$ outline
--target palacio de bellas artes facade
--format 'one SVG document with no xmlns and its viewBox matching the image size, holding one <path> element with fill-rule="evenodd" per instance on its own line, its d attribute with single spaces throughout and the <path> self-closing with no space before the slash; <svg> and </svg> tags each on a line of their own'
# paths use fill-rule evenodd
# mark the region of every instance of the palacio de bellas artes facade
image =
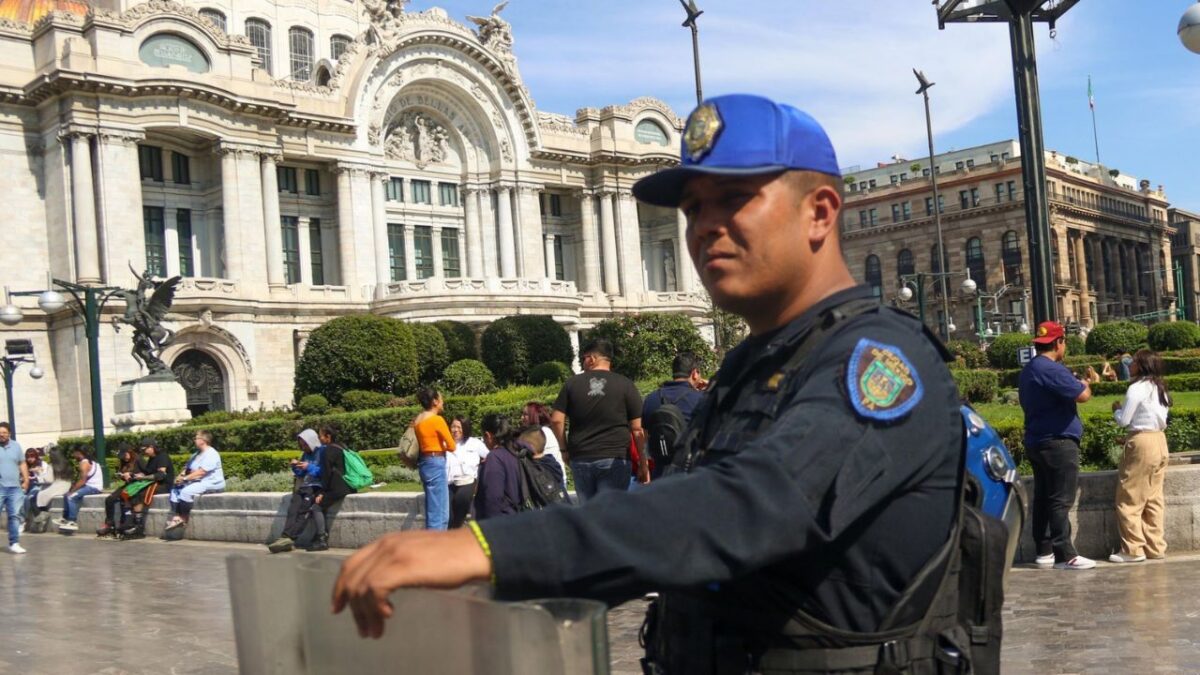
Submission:
<svg viewBox="0 0 1200 675">
<path fill-rule="evenodd" d="M 503 315 L 551 315 L 573 335 L 614 314 L 648 311 L 683 312 L 704 324 L 706 301 L 681 240 L 685 224 L 676 211 L 638 205 L 629 191 L 638 178 L 677 161 L 682 120 L 665 104 L 649 97 L 569 116 L 538 111 L 520 76 L 510 23 L 482 0 L 479 15 L 458 21 L 439 8 L 418 11 L 397 0 L 212 1 L 0 0 L 0 170 L 4 177 L 0 281 L 14 292 L 47 288 L 48 278 L 132 288 L 144 269 L 159 278 L 183 276 L 166 325 L 178 334 L 162 357 L 180 377 L 193 412 L 291 404 L 295 364 L 312 329 L 339 315 L 370 312 L 410 321 L 459 320 L 480 328 Z M 89 371 L 83 322 L 67 308 L 46 316 L 31 297 L 20 296 L 23 321 L 0 332 L 5 339 L 31 338 L 43 379 L 16 373 L 16 417 L 26 446 L 91 429 Z M 125 309 L 118 299 L 102 315 L 99 348 L 106 415 L 118 384 L 142 375 L 130 351 L 129 330 L 116 333 L 110 320 Z"/>
</svg>

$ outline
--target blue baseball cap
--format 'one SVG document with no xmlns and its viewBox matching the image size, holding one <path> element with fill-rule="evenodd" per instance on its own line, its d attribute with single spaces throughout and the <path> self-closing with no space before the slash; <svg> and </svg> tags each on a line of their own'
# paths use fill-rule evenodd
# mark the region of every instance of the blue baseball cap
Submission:
<svg viewBox="0 0 1200 675">
<path fill-rule="evenodd" d="M 733 94 L 707 99 L 690 114 L 681 142 L 681 164 L 642 179 L 633 186 L 634 197 L 649 204 L 670 207 L 678 207 L 686 181 L 696 174 L 747 176 L 793 170 L 812 171 L 841 177 L 833 147 L 825 131 L 814 118 L 792 106 L 778 103 L 757 95 Z"/>
</svg>

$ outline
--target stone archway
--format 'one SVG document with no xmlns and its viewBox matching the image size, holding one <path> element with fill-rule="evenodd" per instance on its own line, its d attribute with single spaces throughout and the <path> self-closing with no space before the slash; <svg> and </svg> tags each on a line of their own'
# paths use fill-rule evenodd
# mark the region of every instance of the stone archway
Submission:
<svg viewBox="0 0 1200 675">
<path fill-rule="evenodd" d="M 190 349 L 181 353 L 172 363 L 172 370 L 187 394 L 187 406 L 194 417 L 206 412 L 227 410 L 226 393 L 226 380 L 224 372 L 216 360 L 208 354 L 198 349 Z"/>
</svg>

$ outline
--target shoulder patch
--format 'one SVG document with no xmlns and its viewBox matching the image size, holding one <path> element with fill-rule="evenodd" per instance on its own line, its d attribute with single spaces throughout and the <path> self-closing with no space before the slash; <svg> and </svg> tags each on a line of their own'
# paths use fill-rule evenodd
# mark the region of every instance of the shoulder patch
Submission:
<svg viewBox="0 0 1200 675">
<path fill-rule="evenodd" d="M 846 370 L 846 385 L 851 405 L 860 416 L 869 419 L 884 421 L 892 421 L 904 416 L 914 408 L 923 397 L 923 385 L 919 376 L 909 359 L 897 347 L 862 338 L 855 347 Z"/>
</svg>

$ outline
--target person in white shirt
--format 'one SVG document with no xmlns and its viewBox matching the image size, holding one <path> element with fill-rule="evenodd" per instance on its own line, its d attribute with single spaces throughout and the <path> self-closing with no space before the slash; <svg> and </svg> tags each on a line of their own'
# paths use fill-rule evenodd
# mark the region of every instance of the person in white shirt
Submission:
<svg viewBox="0 0 1200 675">
<path fill-rule="evenodd" d="M 1168 460 L 1168 447 L 1164 431 L 1167 425 L 1168 409 L 1172 403 L 1163 379 L 1165 368 L 1162 358 L 1155 352 L 1143 348 L 1133 356 L 1130 367 L 1132 383 L 1128 388 L 1123 402 L 1114 402 L 1113 409 L 1117 424 L 1128 431 L 1119 468 L 1119 481 L 1116 494 L 1116 507 L 1122 550 L 1109 556 L 1110 563 L 1133 563 L 1164 557 L 1167 546 L 1164 536 L 1165 508 L 1163 486 Z"/>
<path fill-rule="evenodd" d="M 470 512 L 476 490 L 478 472 L 482 459 L 488 455 L 488 449 L 481 439 L 472 436 L 472 428 L 469 419 L 460 416 L 454 418 L 450 425 L 450 432 L 457 445 L 456 452 L 446 454 L 447 466 L 447 475 L 450 497 L 450 515 L 449 528 L 454 529 L 462 526 Z"/>
</svg>

